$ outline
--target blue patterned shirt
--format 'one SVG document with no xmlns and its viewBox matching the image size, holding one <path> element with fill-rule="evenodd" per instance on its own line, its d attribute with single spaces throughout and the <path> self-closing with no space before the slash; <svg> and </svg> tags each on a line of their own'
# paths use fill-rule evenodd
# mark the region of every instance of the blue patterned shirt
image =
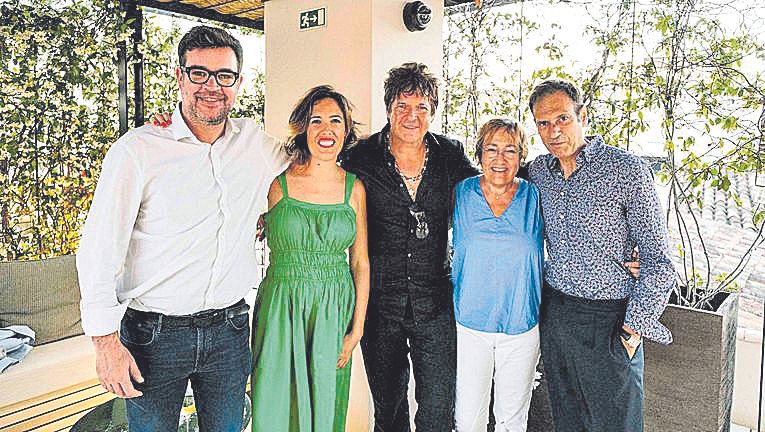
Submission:
<svg viewBox="0 0 765 432">
<path fill-rule="evenodd" d="M 565 180 L 558 159 L 549 154 L 539 156 L 530 166 L 529 175 L 540 190 L 548 257 L 545 266 L 545 280 L 554 288 L 569 295 L 590 299 L 628 299 L 625 324 L 643 336 L 663 344 L 672 343 L 671 332 L 659 322 L 674 283 L 674 271 L 670 258 L 668 235 L 652 174 L 647 164 L 637 156 L 604 143 L 600 136 L 588 138 L 588 142 L 576 158 L 576 170 Z M 622 263 L 630 259 L 632 250 L 637 245 L 639 249 L 641 266 L 639 279 L 633 279 Z"/>
</svg>

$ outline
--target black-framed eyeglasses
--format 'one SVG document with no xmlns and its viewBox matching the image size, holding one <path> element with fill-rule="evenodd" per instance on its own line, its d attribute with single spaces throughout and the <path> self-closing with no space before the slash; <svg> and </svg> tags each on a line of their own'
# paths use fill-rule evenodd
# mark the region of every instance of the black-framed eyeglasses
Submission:
<svg viewBox="0 0 765 432">
<path fill-rule="evenodd" d="M 202 67 L 195 66 L 189 67 L 181 66 L 180 68 L 185 72 L 191 82 L 195 84 L 206 84 L 209 80 L 211 76 L 214 76 L 217 83 L 220 87 L 231 87 L 236 84 L 239 77 L 239 73 L 227 70 L 210 71 Z"/>
</svg>

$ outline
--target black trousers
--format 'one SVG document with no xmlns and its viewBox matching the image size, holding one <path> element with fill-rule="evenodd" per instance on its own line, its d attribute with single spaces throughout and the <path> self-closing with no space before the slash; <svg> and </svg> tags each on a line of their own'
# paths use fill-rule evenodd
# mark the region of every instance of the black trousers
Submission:
<svg viewBox="0 0 765 432">
<path fill-rule="evenodd" d="M 409 409 L 407 394 L 410 370 L 407 354 L 411 352 L 411 359 L 415 383 L 415 399 L 418 405 L 414 423 L 417 432 L 443 432 L 452 430 L 456 379 L 456 326 L 452 307 L 448 307 L 431 320 L 415 322 L 411 319 L 397 320 L 384 317 L 373 311 L 368 314 L 363 338 L 361 344 L 367 376 L 375 409 L 375 432 L 410 432 Z"/>
<path fill-rule="evenodd" d="M 623 324 L 626 308 L 626 300 L 590 300 L 569 296 L 546 287 L 543 298 L 540 325 L 541 354 L 547 379 L 553 417 L 556 432 L 643 432 L 643 350 L 642 343 L 631 360 L 621 342 L 619 330 Z"/>
</svg>

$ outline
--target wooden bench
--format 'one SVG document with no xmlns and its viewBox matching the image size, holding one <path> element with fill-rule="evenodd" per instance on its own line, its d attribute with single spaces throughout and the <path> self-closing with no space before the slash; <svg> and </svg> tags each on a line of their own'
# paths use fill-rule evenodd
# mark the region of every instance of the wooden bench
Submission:
<svg viewBox="0 0 765 432">
<path fill-rule="evenodd" d="M 81 417 L 94 407 L 113 398 L 99 385 L 95 370 L 95 357 L 90 338 L 83 335 L 35 347 L 22 362 L 9 368 L 0 375 L 0 432 L 33 431 L 56 431 L 67 430 Z"/>
<path fill-rule="evenodd" d="M 100 385 L 97 379 L 95 379 L 56 391 L 0 408 L 0 431 L 4 432 L 29 431 L 44 432 L 67 431 L 83 416 L 97 406 L 114 398 L 115 396 L 105 391 Z"/>
</svg>

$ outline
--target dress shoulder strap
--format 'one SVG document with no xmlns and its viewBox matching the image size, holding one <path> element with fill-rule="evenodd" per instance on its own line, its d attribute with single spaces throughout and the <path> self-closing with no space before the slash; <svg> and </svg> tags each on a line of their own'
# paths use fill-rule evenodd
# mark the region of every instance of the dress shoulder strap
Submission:
<svg viewBox="0 0 765 432">
<path fill-rule="evenodd" d="M 286 173 L 281 173 L 277 178 L 279 182 L 282 191 L 283 197 L 288 197 L 288 190 L 287 186 Z"/>
<path fill-rule="evenodd" d="M 346 172 L 345 179 L 345 191 L 344 204 L 349 204 L 349 200 L 353 189 L 353 187 L 356 177 L 353 173 Z"/>
</svg>

